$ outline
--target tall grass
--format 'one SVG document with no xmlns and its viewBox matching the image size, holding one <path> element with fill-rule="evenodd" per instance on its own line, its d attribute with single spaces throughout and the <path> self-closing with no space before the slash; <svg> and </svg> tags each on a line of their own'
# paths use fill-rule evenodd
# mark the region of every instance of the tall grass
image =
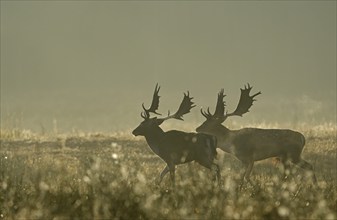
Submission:
<svg viewBox="0 0 337 220">
<path fill-rule="evenodd" d="M 218 162 L 221 166 L 222 184 L 218 186 L 212 182 L 208 171 L 193 163 L 179 166 L 177 170 L 176 187 L 172 190 L 168 177 L 164 178 L 163 184 L 158 187 L 155 183 L 159 173 L 165 164 L 151 152 L 142 138 L 134 138 L 125 133 L 113 134 L 59 134 L 47 137 L 32 133 L 22 136 L 1 136 L 0 163 L 0 219 L 337 219 L 337 196 L 336 139 L 335 130 L 326 125 L 326 129 L 311 128 L 303 131 L 308 139 L 302 156 L 315 166 L 315 170 L 318 180 L 318 185 L 313 185 L 309 173 L 294 167 L 288 180 L 282 180 L 282 168 L 271 160 L 267 160 L 257 163 L 251 176 L 253 184 L 245 184 L 242 189 L 238 188 L 243 168 L 239 161 L 229 155 L 219 151 Z"/>
</svg>

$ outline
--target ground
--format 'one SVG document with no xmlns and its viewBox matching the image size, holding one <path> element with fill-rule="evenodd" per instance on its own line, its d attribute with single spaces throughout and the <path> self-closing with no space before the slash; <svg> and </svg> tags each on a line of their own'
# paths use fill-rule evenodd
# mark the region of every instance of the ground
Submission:
<svg viewBox="0 0 337 220">
<path fill-rule="evenodd" d="M 142 137 L 136 138 L 127 133 L 117 134 L 98 134 L 28 135 L 2 135 L 0 153 L 0 219 L 160 219 L 272 219 L 337 219 L 337 196 L 336 134 L 334 129 L 315 129 L 302 131 L 306 137 L 306 144 L 302 156 L 315 167 L 318 184 L 312 184 L 310 173 L 295 167 L 291 171 L 288 179 L 283 180 L 282 167 L 276 160 L 270 159 L 256 163 L 251 176 L 252 184 L 246 183 L 239 189 L 240 178 L 244 170 L 242 164 L 232 156 L 218 150 L 217 162 L 220 166 L 222 178 L 220 186 L 212 182 L 211 173 L 196 163 L 192 163 L 178 166 L 176 172 L 176 188 L 171 188 L 168 174 L 159 187 L 156 182 L 160 172 L 166 164 L 151 151 Z"/>
</svg>

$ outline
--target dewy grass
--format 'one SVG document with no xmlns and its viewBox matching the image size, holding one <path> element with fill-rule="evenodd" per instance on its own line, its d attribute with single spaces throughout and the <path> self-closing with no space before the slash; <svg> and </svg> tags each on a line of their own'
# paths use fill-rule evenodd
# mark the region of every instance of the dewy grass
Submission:
<svg viewBox="0 0 337 220">
<path fill-rule="evenodd" d="M 337 219 L 337 196 L 336 143 L 335 130 L 329 128 L 325 130 L 320 127 L 302 132 L 306 135 L 307 141 L 302 156 L 314 165 L 319 185 L 312 184 L 310 174 L 298 168 L 291 169 L 288 180 L 283 180 L 282 169 L 278 163 L 271 159 L 257 163 L 251 176 L 252 184 L 244 184 L 242 188 L 238 188 L 244 167 L 233 157 L 220 151 L 217 159 L 221 169 L 222 183 L 220 187 L 214 184 L 208 171 L 193 163 L 178 166 L 176 176 L 176 187 L 171 190 L 169 177 L 165 177 L 160 187 L 155 184 L 159 174 L 165 163 L 150 151 L 144 140 L 121 134 L 108 135 L 96 134 L 89 134 L 77 136 L 61 135 L 55 138 L 48 138 L 33 134 L 13 138 L 1 136 L 0 161 L 0 219 L 168 219 Z"/>
</svg>

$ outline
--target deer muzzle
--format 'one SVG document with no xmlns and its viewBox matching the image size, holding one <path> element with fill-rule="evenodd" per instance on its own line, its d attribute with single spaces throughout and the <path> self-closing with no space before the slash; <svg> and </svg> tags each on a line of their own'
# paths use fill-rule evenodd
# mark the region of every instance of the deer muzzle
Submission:
<svg viewBox="0 0 337 220">
<path fill-rule="evenodd" d="M 140 135 L 139 131 L 137 129 L 136 127 L 136 129 L 132 131 L 132 133 L 135 137 L 136 136 Z"/>
</svg>

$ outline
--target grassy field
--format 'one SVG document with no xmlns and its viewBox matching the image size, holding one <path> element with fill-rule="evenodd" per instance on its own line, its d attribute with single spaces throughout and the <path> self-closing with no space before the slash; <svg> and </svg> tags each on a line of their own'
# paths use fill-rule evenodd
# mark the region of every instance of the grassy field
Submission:
<svg viewBox="0 0 337 220">
<path fill-rule="evenodd" d="M 151 152 L 143 138 L 135 138 L 128 134 L 73 134 L 42 136 L 20 131 L 12 132 L 2 131 L 0 155 L 0 219 L 337 219 L 337 171 L 336 148 L 336 132 L 334 127 L 327 128 L 323 126 L 301 131 L 306 135 L 307 142 L 302 157 L 314 165 L 319 185 L 313 185 L 309 174 L 300 169 L 294 168 L 286 181 L 282 180 L 282 166 L 271 159 L 256 163 L 251 176 L 254 185 L 245 184 L 241 190 L 238 187 L 243 168 L 240 162 L 231 156 L 219 151 L 217 162 L 221 166 L 222 184 L 218 186 L 212 183 L 210 172 L 195 163 L 178 166 L 176 173 L 176 189 L 170 189 L 169 175 L 165 176 L 161 186 L 156 186 L 156 180 L 165 163 Z"/>
</svg>

